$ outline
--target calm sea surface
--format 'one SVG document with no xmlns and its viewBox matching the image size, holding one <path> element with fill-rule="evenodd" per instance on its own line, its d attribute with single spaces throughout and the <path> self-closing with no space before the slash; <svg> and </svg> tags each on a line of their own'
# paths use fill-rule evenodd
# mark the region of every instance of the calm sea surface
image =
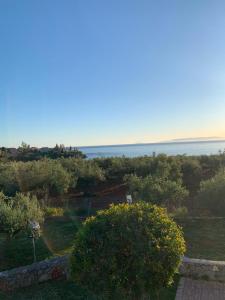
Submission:
<svg viewBox="0 0 225 300">
<path fill-rule="evenodd" d="M 225 151 L 225 141 L 208 141 L 206 142 L 195 142 L 165 143 L 143 144 L 124 145 L 104 146 L 83 147 L 79 147 L 80 150 L 86 154 L 88 158 L 105 157 L 121 156 L 134 157 L 146 155 L 151 155 L 154 153 L 159 154 L 163 153 L 169 155 L 185 154 L 188 155 L 203 155 L 218 154 L 219 151 Z"/>
</svg>

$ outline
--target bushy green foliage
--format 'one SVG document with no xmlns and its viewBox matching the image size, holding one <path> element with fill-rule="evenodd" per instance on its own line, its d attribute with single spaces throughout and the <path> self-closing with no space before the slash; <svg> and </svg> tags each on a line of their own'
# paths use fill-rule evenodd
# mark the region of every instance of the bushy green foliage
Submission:
<svg viewBox="0 0 225 300">
<path fill-rule="evenodd" d="M 0 188 L 7 196 L 12 196 L 19 192 L 30 192 L 43 200 L 43 204 L 49 205 L 49 198 L 53 196 L 61 196 L 69 191 L 73 193 L 75 189 L 87 194 L 94 192 L 97 185 L 106 180 L 109 184 L 114 183 L 122 183 L 124 176 L 132 175 L 147 179 L 143 181 L 149 182 L 142 190 L 144 195 L 140 198 L 147 200 L 147 194 L 151 192 L 148 198 L 155 203 L 168 206 L 176 206 L 181 205 L 186 194 L 185 187 L 190 195 L 187 205 L 193 210 L 195 204 L 192 200 L 199 190 L 200 182 L 212 178 L 217 173 L 219 169 L 225 166 L 225 153 L 221 153 L 217 155 L 189 157 L 184 155 L 180 156 L 167 156 L 162 154 L 157 156 L 147 156 L 131 158 L 123 157 L 102 158 L 86 160 L 78 156 L 74 155 L 69 156 L 69 151 L 76 151 L 66 149 L 62 146 L 55 147 L 52 151 L 59 154 L 58 159 L 53 155 L 55 159 L 44 158 L 50 150 L 44 153 L 41 159 L 36 160 L 31 157 L 38 150 L 23 143 L 17 151 L 25 158 L 20 161 L 16 161 L 16 156 L 13 161 L 7 160 L 8 154 L 7 148 L 1 148 L 0 153 Z M 151 181 L 152 189 L 147 188 Z"/>
<path fill-rule="evenodd" d="M 58 195 L 62 194 L 68 190 L 70 182 L 70 176 L 58 161 L 54 160 L 45 159 L 43 160 L 31 162 L 23 163 L 22 162 L 18 163 L 18 167 L 17 172 L 20 190 L 22 192 L 33 191 L 40 192 L 44 191 L 45 193 L 54 195 Z"/>
<path fill-rule="evenodd" d="M 173 218 L 183 218 L 187 217 L 188 213 L 188 211 L 187 207 L 183 206 L 176 208 L 171 215 L 172 215 Z"/>
<path fill-rule="evenodd" d="M 94 160 L 88 160 L 88 161 L 81 159 L 67 158 L 69 159 L 62 159 L 61 162 L 62 166 L 68 171 L 71 176 L 72 180 L 72 184 L 71 187 L 75 187 L 76 185 L 84 190 L 96 184 L 105 180 L 105 177 L 104 172 L 98 165 Z"/>
<path fill-rule="evenodd" d="M 43 156 L 43 155 L 38 148 L 32 147 L 24 142 L 23 143 L 22 141 L 21 146 L 18 147 L 16 152 L 15 152 L 13 156 L 9 156 L 9 160 L 22 161 L 26 162 L 29 161 L 38 160 L 42 158 Z"/>
<path fill-rule="evenodd" d="M 0 194 L 0 231 L 5 232 L 11 237 L 18 232 L 27 228 L 28 222 L 34 220 L 39 222 L 43 222 L 43 215 L 36 197 L 35 196 L 25 195 L 18 193 L 13 197 L 8 197 L 1 193 Z"/>
<path fill-rule="evenodd" d="M 221 171 L 211 179 L 201 182 L 200 190 L 196 199 L 198 208 L 202 211 L 207 211 L 213 215 L 218 216 L 225 216 L 225 171 Z"/>
<path fill-rule="evenodd" d="M 200 185 L 200 181 L 202 180 L 203 172 L 201 165 L 199 161 L 199 160 L 192 158 L 186 158 L 183 162 L 181 166 L 182 176 L 182 180 L 185 187 L 189 190 L 191 194 L 195 194 L 199 189 Z"/>
<path fill-rule="evenodd" d="M 199 160 L 199 161 L 202 168 L 202 179 L 200 180 L 206 180 L 211 178 L 217 174 L 219 170 L 225 167 L 225 151 L 223 152 L 221 152 L 217 155 L 203 155 L 196 158 Z"/>
<path fill-rule="evenodd" d="M 9 162 L 5 163 L 0 163 L 0 191 L 3 191 L 6 195 L 11 196 L 15 195 L 16 192 L 20 190 L 17 175 L 17 163 L 15 162 Z"/>
<path fill-rule="evenodd" d="M 104 170 L 106 174 L 106 178 L 110 179 L 114 179 L 121 180 L 125 175 L 130 174 L 135 174 L 144 177 L 150 175 L 154 175 L 165 178 L 170 178 L 171 180 L 180 181 L 182 173 L 181 175 L 180 157 L 170 157 L 162 154 L 155 157 L 150 156 L 136 157 L 132 158 L 124 157 L 100 158 L 96 159 L 95 160 L 100 167 Z"/>
<path fill-rule="evenodd" d="M 171 284 L 175 273 L 185 250 L 185 245 L 181 230 L 167 215 L 164 209 L 142 202 L 130 205 L 126 204 L 113 205 L 107 210 L 99 211 L 96 216 L 87 219 L 76 236 L 75 245 L 71 260 L 72 266 L 72 275 L 75 281 L 96 294 L 105 294 L 108 298 L 123 299 L 140 299 L 145 295 L 154 290 Z"/>
<path fill-rule="evenodd" d="M 41 199 L 47 199 L 49 195 L 52 196 L 62 195 L 67 192 L 69 188 L 73 188 L 78 187 L 84 191 L 104 180 L 105 180 L 104 171 L 99 167 L 95 161 L 86 161 L 82 159 L 72 158 L 64 158 L 57 160 L 49 159 L 45 158 L 37 161 L 20 162 L 14 162 L 0 163 L 0 188 L 6 195 L 11 196 L 15 195 L 16 192 L 31 192 Z"/>
<path fill-rule="evenodd" d="M 0 162 L 7 162 L 9 159 L 10 154 L 8 149 L 5 147 L 0 147 Z"/>
<path fill-rule="evenodd" d="M 65 211 L 63 208 L 59 207 L 53 207 L 45 206 L 43 210 L 44 212 L 45 217 L 57 217 L 62 216 L 64 215 L 64 211 Z"/>
<path fill-rule="evenodd" d="M 6 195 L 14 195 L 17 191 L 25 193 L 28 192 L 32 192 L 38 196 L 42 197 L 50 195 L 59 195 L 64 193 L 68 190 L 70 183 L 71 178 L 67 171 L 63 168 L 60 162 L 56 160 L 44 159 L 39 161 L 19 162 L 12 162 L 5 164 L 0 164 L 0 187 Z"/>
<path fill-rule="evenodd" d="M 130 193 L 133 195 L 134 200 L 143 200 L 150 203 L 155 204 L 166 207 L 169 209 L 173 209 L 181 206 L 184 200 L 188 196 L 188 191 L 178 182 L 169 180 L 162 177 L 158 177 L 148 176 L 144 178 L 139 177 L 135 175 L 125 176 L 125 181 L 127 182 Z"/>
</svg>

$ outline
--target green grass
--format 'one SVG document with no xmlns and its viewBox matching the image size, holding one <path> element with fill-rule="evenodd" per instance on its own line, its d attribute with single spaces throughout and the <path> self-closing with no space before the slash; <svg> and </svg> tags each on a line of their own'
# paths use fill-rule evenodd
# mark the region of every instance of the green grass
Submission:
<svg viewBox="0 0 225 300">
<path fill-rule="evenodd" d="M 199 258 L 215 260 L 225 260 L 225 219 L 187 219 L 185 220 L 179 220 L 178 223 L 183 227 L 184 235 L 187 246 L 187 251 L 185 255 L 192 258 Z"/>
<path fill-rule="evenodd" d="M 60 217 L 54 217 L 46 220 L 42 230 L 42 237 L 36 240 L 36 249 L 37 261 L 43 260 L 51 257 L 57 255 L 62 255 L 66 253 L 70 252 L 73 245 L 75 234 L 78 228 L 78 222 L 70 218 Z M 28 234 L 22 233 L 18 234 L 14 239 L 8 240 L 5 234 L 0 233 L 0 271 L 30 264 L 33 262 L 33 255 L 32 240 L 28 236 Z"/>
<path fill-rule="evenodd" d="M 62 299 L 66 300 L 70 300 L 74 299 L 81 300 L 100 300 L 100 298 L 95 297 L 80 287 L 69 281 L 54 281 L 48 282 L 26 288 L 20 289 L 10 294 L 0 293 L 0 300 L 53 300 L 51 299 L 58 300 Z M 159 294 L 158 298 L 154 295 L 151 296 L 150 300 L 174 300 L 176 292 L 178 280 L 178 275 L 175 279 L 174 285 L 169 288 L 162 290 Z"/>
<path fill-rule="evenodd" d="M 72 248 L 74 243 L 75 235 L 79 227 L 79 222 L 72 218 L 58 217 L 54 217 L 46 220 L 43 229 L 43 237 L 45 241 L 46 244 L 51 251 L 54 255 L 62 255 L 71 251 Z"/>
<path fill-rule="evenodd" d="M 8 240 L 5 234 L 0 234 L 0 238 L 1 242 L 0 245 L 1 249 L 0 264 L 0 271 L 29 264 L 33 263 L 33 252 L 32 241 L 27 234 L 21 233 L 14 238 L 10 240 Z M 36 241 L 36 252 L 38 261 L 52 256 L 52 254 L 46 246 L 46 245 L 42 237 Z"/>
<path fill-rule="evenodd" d="M 62 299 L 67 300 L 73 299 L 86 300 L 96 300 L 96 298 L 92 296 L 87 292 L 83 289 L 79 287 L 72 282 L 66 281 L 52 281 L 33 286 L 17 290 L 10 294 L 11 293 L 4 294 L 6 293 L 0 293 L 0 300 L 53 300 L 58 300 Z"/>
</svg>

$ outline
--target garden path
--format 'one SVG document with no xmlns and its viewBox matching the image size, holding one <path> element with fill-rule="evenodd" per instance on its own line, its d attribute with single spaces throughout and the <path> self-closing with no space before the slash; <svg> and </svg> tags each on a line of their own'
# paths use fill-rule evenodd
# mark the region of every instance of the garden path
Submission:
<svg viewBox="0 0 225 300">
<path fill-rule="evenodd" d="M 214 282 L 210 281 L 199 280 L 195 280 L 188 278 L 186 278 L 182 277 L 179 283 L 177 292 L 175 300 L 225 300 L 225 283 Z"/>
</svg>

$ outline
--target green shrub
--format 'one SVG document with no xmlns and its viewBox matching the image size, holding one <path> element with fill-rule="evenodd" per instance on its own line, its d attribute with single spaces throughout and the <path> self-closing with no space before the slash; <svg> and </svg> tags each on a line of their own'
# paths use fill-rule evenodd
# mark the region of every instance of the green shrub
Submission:
<svg viewBox="0 0 225 300">
<path fill-rule="evenodd" d="M 183 218 L 187 216 L 188 215 L 188 211 L 187 207 L 184 206 L 180 207 L 174 210 L 172 214 L 171 213 L 172 217 L 177 218 Z"/>
<path fill-rule="evenodd" d="M 189 190 L 192 195 L 196 194 L 199 189 L 200 185 L 200 182 L 202 179 L 203 172 L 199 160 L 196 158 L 189 157 L 185 159 L 182 164 L 182 178 L 184 186 Z"/>
<path fill-rule="evenodd" d="M 28 225 L 29 221 L 34 221 L 43 222 L 43 213 L 35 196 L 25 195 L 18 193 L 13 197 L 8 197 L 1 193 L 0 194 L 0 231 L 5 232 L 11 237 L 22 230 L 26 230 Z"/>
<path fill-rule="evenodd" d="M 207 211 L 211 214 L 217 216 L 225 216 L 225 171 L 222 171 L 212 178 L 208 180 L 201 182 L 200 189 L 196 200 L 197 202 L 197 206 L 201 212 Z"/>
<path fill-rule="evenodd" d="M 64 169 L 69 173 L 71 177 L 71 181 L 70 185 L 71 189 L 76 187 L 84 191 L 88 191 L 90 188 L 95 186 L 99 183 L 105 180 L 105 175 L 103 171 L 94 160 L 87 160 L 72 158 L 69 158 L 65 159 L 61 159 L 60 161 Z"/>
<path fill-rule="evenodd" d="M 64 214 L 64 209 L 60 207 L 44 207 L 44 213 L 46 217 L 50 217 L 63 216 Z"/>
<path fill-rule="evenodd" d="M 135 200 L 143 200 L 150 203 L 166 207 L 170 210 L 174 210 L 174 208 L 180 207 L 185 199 L 188 195 L 188 191 L 182 186 L 180 182 L 172 181 L 164 178 L 153 176 L 148 176 L 144 178 L 139 177 L 135 175 L 127 175 L 124 179 L 128 186 L 130 192 Z"/>
<path fill-rule="evenodd" d="M 6 195 L 10 196 L 14 196 L 19 189 L 19 185 L 18 180 L 16 175 L 17 173 L 17 163 L 13 162 L 10 162 L 6 163 L 0 163 L 0 191 L 1 191 Z"/>
<path fill-rule="evenodd" d="M 123 299 L 139 299 L 143 296 L 162 287 L 170 285 L 185 250 L 185 245 L 181 230 L 167 215 L 164 209 L 143 202 L 139 202 L 131 205 L 126 204 L 112 205 L 109 209 L 105 210 L 99 211 L 96 216 L 88 218 L 83 224 L 76 237 L 74 250 L 71 257 L 72 271 L 72 276 L 75 281 L 94 293 L 112 298 Z"/>
</svg>

